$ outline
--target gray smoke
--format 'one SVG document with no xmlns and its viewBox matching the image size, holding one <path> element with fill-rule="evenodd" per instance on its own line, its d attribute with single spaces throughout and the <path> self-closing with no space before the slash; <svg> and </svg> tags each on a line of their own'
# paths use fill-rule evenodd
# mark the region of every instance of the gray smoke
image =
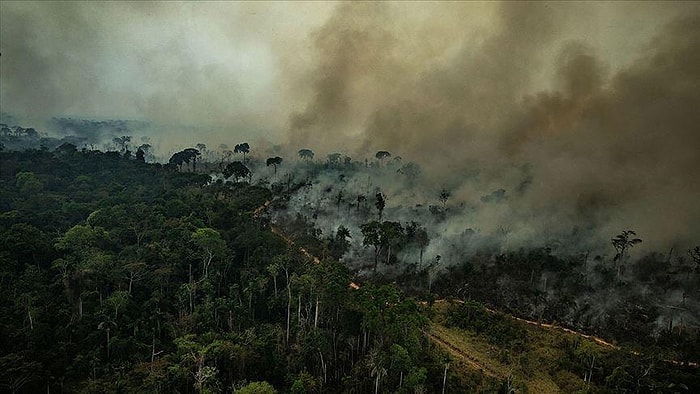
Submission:
<svg viewBox="0 0 700 394">
<path fill-rule="evenodd" d="M 472 203 L 485 194 L 503 188 L 510 195 L 521 194 L 504 205 L 481 210 L 474 219 L 475 226 L 491 231 L 502 226 L 529 239 L 552 229 L 598 226 L 600 241 L 624 228 L 634 228 L 649 242 L 645 245 L 692 244 L 700 233 L 700 184 L 695 173 L 700 166 L 700 136 L 697 131 L 700 103 L 700 15 L 696 4 L 675 4 L 678 14 L 662 25 L 626 64 L 614 58 L 614 69 L 586 39 L 576 39 L 578 9 L 565 4 L 537 3 L 502 3 L 493 12 L 488 30 L 473 32 L 468 14 L 455 5 L 453 11 L 463 18 L 441 42 L 433 43 L 431 33 L 416 28 L 410 31 L 393 17 L 405 8 L 382 4 L 343 4 L 313 38 L 318 55 L 313 84 L 315 90 L 306 108 L 290 117 L 290 141 L 295 146 L 345 147 L 353 155 L 366 157 L 382 148 L 419 162 L 433 181 L 422 185 L 437 195 L 440 187 L 448 186 L 457 200 Z M 418 41 L 427 46 L 434 44 L 432 57 L 414 50 Z M 547 81 L 540 73 L 549 69 Z M 447 18 L 437 24 L 456 22 Z M 659 11 L 653 5 L 646 12 Z"/>
</svg>

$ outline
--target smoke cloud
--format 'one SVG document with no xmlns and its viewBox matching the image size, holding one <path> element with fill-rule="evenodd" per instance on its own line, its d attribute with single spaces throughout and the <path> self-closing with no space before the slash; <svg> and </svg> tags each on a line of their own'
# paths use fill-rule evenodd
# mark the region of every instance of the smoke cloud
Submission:
<svg viewBox="0 0 700 394">
<path fill-rule="evenodd" d="M 439 19 L 442 26 L 431 30 L 411 29 L 412 18 L 393 18 L 398 12 L 425 11 L 430 5 L 401 6 L 399 11 L 385 4 L 341 5 L 313 40 L 320 58 L 315 68 L 314 93 L 306 108 L 289 119 L 291 144 L 329 147 L 341 140 L 353 155 L 366 155 L 383 148 L 420 162 L 435 183 L 426 185 L 436 197 L 442 185 L 455 190 L 455 197 L 468 202 L 502 187 L 511 195 L 520 188 L 521 195 L 498 208 L 481 210 L 475 219 L 476 226 L 492 230 L 503 225 L 529 237 L 559 228 L 601 226 L 600 240 L 625 228 L 633 228 L 648 238 L 650 246 L 697 242 L 700 188 L 695 169 L 700 167 L 698 123 L 700 68 L 700 15 L 696 5 L 678 4 L 677 15 L 657 24 L 649 38 L 633 53 L 601 58 L 614 44 L 598 45 L 580 19 L 606 11 L 624 20 L 622 13 L 630 9 L 601 9 L 550 3 L 504 3 L 487 10 L 454 10 L 455 19 Z M 472 20 L 488 15 L 489 25 L 476 27 Z M 660 11 L 654 5 L 645 11 Z M 626 30 L 622 21 L 618 33 Z M 610 41 L 627 39 L 613 36 Z"/>
<path fill-rule="evenodd" d="M 336 151 L 362 161 L 382 149 L 421 165 L 426 181 L 416 186 L 422 197 L 407 194 L 389 196 L 389 204 L 436 196 L 443 187 L 451 191 L 451 204 L 485 205 L 453 230 L 457 233 L 470 226 L 488 232 L 503 227 L 525 240 L 577 226 L 583 229 L 596 228 L 595 234 L 603 241 L 624 229 L 635 229 L 648 247 L 697 244 L 700 231 L 700 182 L 696 181 L 700 160 L 700 5 L 690 2 L 666 3 L 392 3 L 53 3 L 1 2 L 0 7 L 0 110 L 39 128 L 52 118 L 127 119 L 154 125 L 150 133 L 173 144 L 207 143 L 211 147 L 249 140 L 283 142 L 281 154 L 291 159 L 299 148 L 312 148 L 319 158 Z M 505 203 L 484 204 L 480 198 L 503 188 Z"/>
</svg>

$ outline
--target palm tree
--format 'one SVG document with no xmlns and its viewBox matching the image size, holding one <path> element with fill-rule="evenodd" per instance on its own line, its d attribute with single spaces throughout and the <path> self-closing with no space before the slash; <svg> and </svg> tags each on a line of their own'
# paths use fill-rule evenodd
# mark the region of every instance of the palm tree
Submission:
<svg viewBox="0 0 700 394">
<path fill-rule="evenodd" d="M 110 353 L 110 332 L 112 328 L 117 326 L 116 322 L 113 321 L 109 315 L 105 313 L 102 316 L 102 321 L 98 325 L 98 329 L 106 332 L 106 351 L 107 359 L 109 359 Z"/>
<path fill-rule="evenodd" d="M 300 149 L 298 152 L 299 157 L 303 160 L 306 161 L 312 160 L 314 156 L 314 152 L 312 150 L 304 148 L 305 149 Z"/>
<path fill-rule="evenodd" d="M 387 151 L 378 151 L 377 153 L 376 151 L 375 157 L 381 162 L 383 162 L 385 158 L 391 157 L 391 153 Z"/>
<path fill-rule="evenodd" d="M 375 377 L 375 394 L 377 394 L 381 378 L 387 374 L 387 370 L 381 364 L 381 360 L 379 356 L 378 352 L 375 348 L 370 354 L 367 362 L 370 369 L 370 376 Z"/>
<path fill-rule="evenodd" d="M 642 240 L 638 238 L 633 238 L 631 237 L 636 236 L 636 232 L 632 230 L 626 230 L 616 236 L 615 238 L 611 239 L 612 246 L 614 247 L 617 252 L 613 260 L 613 261 L 618 263 L 617 270 L 617 276 L 619 279 L 621 272 L 621 267 L 627 258 L 628 249 L 632 247 L 637 244 L 642 242 Z"/>
<path fill-rule="evenodd" d="M 277 156 L 275 157 L 271 157 L 266 160 L 266 165 L 269 167 L 271 164 L 274 168 L 274 174 L 276 175 L 277 166 L 280 165 L 283 159 L 281 157 Z"/>
<path fill-rule="evenodd" d="M 250 148 L 249 144 L 244 142 L 245 143 L 236 144 L 234 148 L 234 153 L 242 153 L 243 155 L 243 162 L 247 161 L 246 160 L 246 154 L 250 152 Z"/>
</svg>

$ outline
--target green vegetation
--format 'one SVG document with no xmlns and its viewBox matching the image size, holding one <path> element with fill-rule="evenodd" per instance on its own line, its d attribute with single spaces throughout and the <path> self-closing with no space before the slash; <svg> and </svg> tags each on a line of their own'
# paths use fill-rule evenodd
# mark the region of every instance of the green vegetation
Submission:
<svg viewBox="0 0 700 394">
<path fill-rule="evenodd" d="M 2 152 L 0 236 L 3 244 L 0 260 L 2 270 L 0 344 L 2 350 L 0 384 L 14 392 L 60 391 L 69 392 L 288 392 L 369 391 L 377 389 L 428 387 L 439 382 L 439 374 L 429 377 L 424 366 L 431 361 L 421 330 L 426 323 L 415 304 L 393 286 L 367 286 L 352 291 L 348 269 L 331 258 L 316 264 L 295 250 L 252 213 L 272 197 L 268 189 L 243 183 L 211 183 L 210 177 L 195 172 L 194 164 L 188 169 L 145 163 L 114 152 L 80 151 L 69 145 L 55 151 Z M 340 255 L 348 234 L 341 229 L 333 240 Z"/>
<path fill-rule="evenodd" d="M 217 165 L 199 161 L 204 145 L 178 152 L 168 165 L 146 163 L 141 153 L 89 151 L 66 143 L 55 149 L 0 152 L 0 385 L 11 392 L 179 392 L 183 393 L 458 392 L 681 392 L 700 387 L 696 368 L 673 363 L 694 360 L 698 335 L 662 331 L 653 347 L 640 354 L 601 345 L 577 335 L 539 328 L 484 307 L 484 303 L 523 317 L 536 313 L 541 320 L 555 321 L 567 307 L 566 294 L 577 288 L 578 262 L 562 260 L 543 248 L 502 254 L 482 264 L 454 265 L 441 276 L 441 255 L 422 260 L 430 239 L 424 223 L 381 220 L 391 215 L 385 194 L 376 191 L 376 212 L 364 194 L 328 190 L 332 216 L 357 215 L 326 236 L 304 215 L 278 216 L 275 228 L 261 210 L 275 200 L 280 212 L 293 194 L 306 192 L 311 186 L 288 175 L 284 184 L 251 184 L 253 172 L 261 167 L 245 142 L 233 150 L 243 158 L 218 167 L 231 179 L 223 181 L 201 173 Z M 356 245 L 370 253 L 370 272 L 357 287 L 347 265 L 339 260 Z M 621 260 L 648 283 L 660 282 L 657 260 L 632 262 L 626 254 L 632 243 L 620 252 Z M 350 160 L 312 164 L 313 151 L 302 149 L 299 164 L 312 175 L 325 169 L 360 168 Z M 628 311 L 622 311 L 619 329 L 633 333 L 632 342 L 643 343 L 647 329 Z M 458 293 L 468 301 L 449 304 L 434 299 Z M 265 166 L 276 175 L 282 159 L 274 156 Z M 607 272 L 611 285 L 619 284 L 625 273 Z M 393 171 L 394 160 L 367 171 Z M 404 270 L 393 278 L 380 272 L 384 267 Z M 438 216 L 446 213 L 447 193 Z M 535 283 L 545 273 L 550 283 Z M 684 285 L 696 279 L 690 273 Z"/>
</svg>

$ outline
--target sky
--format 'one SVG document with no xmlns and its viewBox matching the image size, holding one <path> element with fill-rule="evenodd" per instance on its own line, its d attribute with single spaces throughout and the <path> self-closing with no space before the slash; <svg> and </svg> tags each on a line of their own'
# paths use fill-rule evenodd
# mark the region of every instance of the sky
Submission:
<svg viewBox="0 0 700 394">
<path fill-rule="evenodd" d="M 432 182 L 426 187 L 451 189 L 455 199 L 472 200 L 478 193 L 503 187 L 509 190 L 529 178 L 529 188 L 505 214 L 525 219 L 547 217 L 575 221 L 584 218 L 604 218 L 612 232 L 629 226 L 666 244 L 700 242 L 700 127 L 700 3 L 692 2 L 169 2 L 4 2 L 0 2 L 0 112 L 19 118 L 23 126 L 50 131 L 52 117 L 134 120 L 152 125 L 148 131 L 166 152 L 203 142 L 212 147 L 249 141 L 254 149 L 266 143 L 278 144 L 287 157 L 302 148 L 311 148 L 320 156 L 337 151 L 361 160 L 383 149 L 420 164 Z M 478 169 L 479 186 L 463 181 Z"/>
</svg>

